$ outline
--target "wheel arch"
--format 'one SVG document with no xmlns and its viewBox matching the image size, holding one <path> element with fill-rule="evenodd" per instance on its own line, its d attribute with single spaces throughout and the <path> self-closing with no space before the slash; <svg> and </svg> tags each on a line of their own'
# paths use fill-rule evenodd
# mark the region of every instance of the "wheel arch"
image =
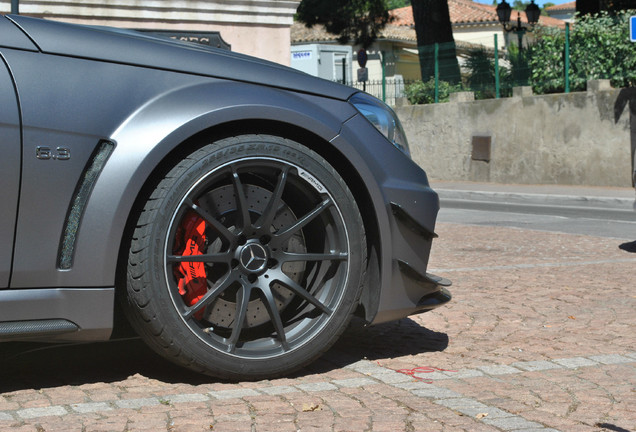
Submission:
<svg viewBox="0 0 636 432">
<path fill-rule="evenodd" d="M 377 301 L 372 300 L 379 298 L 380 286 L 380 268 L 381 252 L 377 210 L 373 205 L 370 192 L 361 175 L 340 149 L 313 130 L 276 120 L 250 119 L 242 119 L 216 125 L 201 131 L 187 138 L 165 155 L 159 163 L 146 178 L 143 185 L 139 190 L 128 215 L 125 228 L 122 232 L 117 269 L 117 280 L 122 281 L 125 276 L 127 250 L 129 245 L 127 239 L 134 229 L 134 218 L 160 179 L 173 166 L 173 162 L 187 155 L 208 143 L 234 136 L 258 134 L 276 136 L 295 141 L 320 155 L 336 169 L 350 189 L 355 198 L 363 220 L 367 239 L 367 268 L 365 272 L 363 292 L 360 301 L 360 308 L 355 314 L 371 323 L 377 309 Z M 121 287 L 121 283 L 117 283 L 118 291 Z"/>
<path fill-rule="evenodd" d="M 131 217 L 138 209 L 138 203 L 146 196 L 159 175 L 171 166 L 177 158 L 185 156 L 206 143 L 238 134 L 270 134 L 294 140 L 315 151 L 333 165 L 349 186 L 359 205 L 368 232 L 369 248 L 379 252 L 378 224 L 371 194 L 360 174 L 349 161 L 344 152 L 330 142 L 338 134 L 343 122 L 356 112 L 344 102 L 253 86 L 247 92 L 243 87 L 232 84 L 219 94 L 217 90 L 212 103 L 201 103 L 205 95 L 211 96 L 210 87 L 190 89 L 150 103 L 124 122 L 112 136 L 116 148 L 98 180 L 87 205 L 75 252 L 74 279 L 77 284 L 92 282 L 101 285 L 109 285 L 115 282 L 114 275 L 121 270 L 118 260 L 131 224 Z M 86 253 L 95 241 L 106 243 L 100 256 L 87 257 Z M 380 283 L 365 283 L 366 291 L 373 290 L 377 292 L 363 294 L 363 300 L 377 298 Z M 370 319 L 375 313 L 374 306 L 365 300 L 366 317 Z M 199 93 L 192 99 L 202 106 L 196 107 L 188 103 L 193 96 L 193 91 Z M 178 115 L 166 118 L 165 114 L 177 111 Z M 232 98 L 235 103 L 227 104 L 228 98 Z"/>
</svg>

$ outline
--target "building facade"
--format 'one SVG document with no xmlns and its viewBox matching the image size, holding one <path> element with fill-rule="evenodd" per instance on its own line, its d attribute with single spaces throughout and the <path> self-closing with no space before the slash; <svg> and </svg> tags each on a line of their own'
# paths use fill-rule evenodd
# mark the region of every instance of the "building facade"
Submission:
<svg viewBox="0 0 636 432">
<path fill-rule="evenodd" d="M 53 0 L 36 0 L 19 2 L 19 14 L 24 15 L 81 24 L 109 26 L 150 31 L 157 30 L 175 32 L 193 32 L 200 34 L 219 32 L 223 40 L 228 43 L 233 51 L 251 55 L 287 65 L 290 61 L 290 28 L 300 0 L 218 0 L 214 1 L 194 0 L 181 0 L 177 1 L 161 0 L 140 1 L 136 0 L 89 0 L 75 1 Z M 0 5 L 0 13 L 6 14 L 11 12 L 11 0 L 1 0 Z"/>
<path fill-rule="evenodd" d="M 575 21 L 576 7 L 576 0 L 571 2 L 565 3 L 548 7 L 546 10 L 549 16 L 555 18 L 560 19 L 566 22 L 572 23 Z"/>
<path fill-rule="evenodd" d="M 418 50 L 412 8 L 408 7 L 391 10 L 393 21 L 382 30 L 378 38 L 368 50 L 369 80 L 377 80 L 388 77 L 398 76 L 407 81 L 420 79 L 420 72 Z M 458 60 L 461 66 L 470 51 L 481 48 L 493 52 L 497 35 L 500 50 L 511 44 L 517 44 L 517 35 L 510 33 L 505 33 L 501 24 L 498 20 L 495 6 L 487 5 L 468 0 L 448 0 L 450 16 Z M 292 46 L 312 44 L 327 45 L 337 43 L 336 36 L 328 33 L 319 25 L 309 28 L 296 22 L 292 27 Z M 539 25 L 564 28 L 565 23 L 561 20 L 541 15 Z M 534 35 L 528 31 L 523 39 L 524 46 L 532 42 Z M 528 25 L 524 12 L 519 14 L 522 26 Z M 354 57 L 360 46 L 353 46 Z M 354 76 L 357 65 L 353 62 Z M 517 17 L 515 13 L 512 18 L 516 20 Z"/>
</svg>

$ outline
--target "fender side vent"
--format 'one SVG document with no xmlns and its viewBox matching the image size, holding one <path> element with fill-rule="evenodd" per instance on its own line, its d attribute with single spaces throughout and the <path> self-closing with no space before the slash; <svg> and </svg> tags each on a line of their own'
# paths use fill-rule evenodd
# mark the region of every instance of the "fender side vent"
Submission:
<svg viewBox="0 0 636 432">
<path fill-rule="evenodd" d="M 68 211 L 62 236 L 58 258 L 58 268 L 62 270 L 67 270 L 71 268 L 73 264 L 73 260 L 77 237 L 82 217 L 88 200 L 96 182 L 106 163 L 115 148 L 114 142 L 104 140 L 99 143 L 88 162 L 76 189 Z"/>
<path fill-rule="evenodd" d="M 0 341 L 19 339 L 34 337 L 51 336 L 78 331 L 79 327 L 75 324 L 69 321 L 62 319 L 52 319 L 50 320 L 16 321 L 10 322 L 0 322 Z"/>
</svg>

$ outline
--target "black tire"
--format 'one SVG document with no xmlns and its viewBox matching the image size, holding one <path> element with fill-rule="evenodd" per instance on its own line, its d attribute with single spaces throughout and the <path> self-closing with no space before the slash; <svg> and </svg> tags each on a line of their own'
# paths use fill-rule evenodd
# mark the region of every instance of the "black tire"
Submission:
<svg viewBox="0 0 636 432">
<path fill-rule="evenodd" d="M 366 260 L 366 244 L 362 220 L 352 194 L 338 173 L 319 155 L 293 141 L 267 135 L 247 135 L 222 140 L 203 147 L 182 160 L 159 182 L 140 213 L 129 250 L 125 308 L 132 324 L 145 341 L 157 352 L 177 364 L 223 379 L 259 379 L 287 374 L 314 360 L 331 346 L 346 327 L 358 303 Z"/>
</svg>

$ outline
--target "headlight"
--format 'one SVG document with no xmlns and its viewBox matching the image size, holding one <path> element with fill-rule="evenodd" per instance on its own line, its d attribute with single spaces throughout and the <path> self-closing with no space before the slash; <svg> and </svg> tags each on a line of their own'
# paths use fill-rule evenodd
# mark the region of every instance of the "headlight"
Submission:
<svg viewBox="0 0 636 432">
<path fill-rule="evenodd" d="M 406 136 L 399 120 L 396 114 L 389 106 L 377 99 L 364 93 L 358 93 L 350 98 L 349 102 L 365 117 L 397 148 L 410 157 L 410 152 Z"/>
</svg>

